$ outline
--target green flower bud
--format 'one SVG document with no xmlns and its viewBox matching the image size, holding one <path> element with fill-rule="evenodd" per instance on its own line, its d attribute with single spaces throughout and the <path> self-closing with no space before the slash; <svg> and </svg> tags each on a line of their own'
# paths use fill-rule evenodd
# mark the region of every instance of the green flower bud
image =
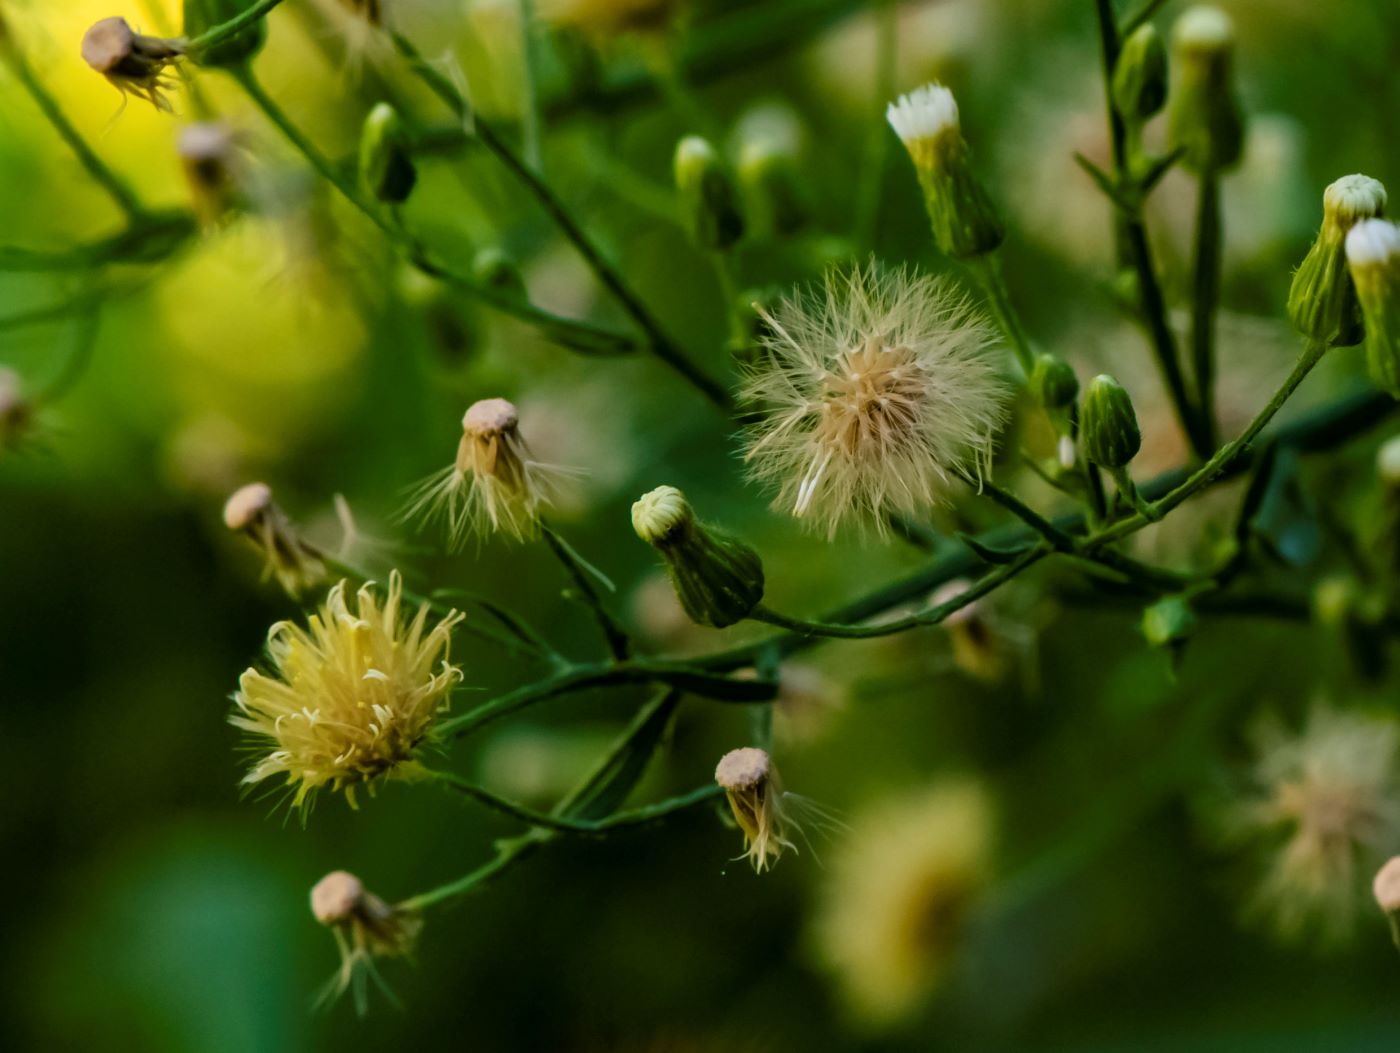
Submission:
<svg viewBox="0 0 1400 1053">
<path fill-rule="evenodd" d="M 1199 173 L 1228 169 L 1239 162 L 1244 147 L 1244 118 L 1234 91 L 1232 68 L 1234 44 L 1233 24 L 1225 13 L 1211 6 L 1199 6 L 1188 9 L 1177 22 L 1173 34 L 1176 76 L 1168 108 L 1168 136 L 1171 147 L 1184 149 L 1183 165 Z"/>
<path fill-rule="evenodd" d="M 259 19 L 227 40 L 191 56 L 197 64 L 210 68 L 237 68 L 249 62 L 263 48 L 267 33 L 265 19 Z M 241 14 L 252 5 L 253 0 L 183 0 L 184 35 L 188 38 L 195 38 Z"/>
<path fill-rule="evenodd" d="M 808 218 L 808 207 L 803 191 L 799 166 L 802 147 L 803 129 L 795 114 L 787 107 L 775 104 L 758 107 L 744 116 L 736 133 L 737 173 L 744 204 L 746 226 L 750 237 L 769 238 L 787 236 L 799 230 Z"/>
<path fill-rule="evenodd" d="M 416 182 L 416 171 L 410 155 L 407 133 L 395 109 L 389 103 L 381 102 L 373 107 L 365 120 L 361 138 L 359 160 L 360 178 L 366 189 L 379 201 L 392 204 L 400 204 L 407 200 Z"/>
<path fill-rule="evenodd" d="M 1062 359 L 1052 354 L 1042 353 L 1036 357 L 1029 381 L 1031 391 L 1042 407 L 1048 411 L 1063 411 L 1072 406 L 1079 392 L 1079 383 L 1072 367 Z"/>
<path fill-rule="evenodd" d="M 930 84 L 900 98 L 887 108 L 887 119 L 906 146 L 918 174 L 936 243 L 945 254 L 958 259 L 970 259 L 995 250 L 1004 239 L 1004 229 L 993 203 L 971 169 L 968 147 L 961 134 L 957 104 L 949 89 L 937 84 Z"/>
<path fill-rule="evenodd" d="M 1367 219 L 1356 223 L 1346 237 L 1345 250 L 1352 278 L 1360 304 L 1365 328 L 1365 348 L 1369 375 L 1376 385 L 1400 400 L 1400 228 L 1382 219 Z"/>
<path fill-rule="evenodd" d="M 1112 376 L 1101 374 L 1093 379 L 1082 401 L 1080 423 L 1081 435 L 1086 456 L 1093 463 L 1107 469 L 1124 468 L 1140 450 L 1141 436 L 1132 402 L 1127 392 Z"/>
<path fill-rule="evenodd" d="M 725 251 L 738 242 L 744 233 L 744 221 L 739 209 L 736 193 L 722 160 L 708 141 L 698 136 L 688 136 L 678 143 L 674 163 L 675 181 L 685 222 L 696 243 L 703 248 L 712 251 Z"/>
<path fill-rule="evenodd" d="M 1124 41 L 1114 71 L 1112 88 L 1115 107 L 1127 122 L 1142 123 L 1161 109 L 1166 100 L 1168 77 L 1166 48 L 1157 30 L 1150 23 L 1143 25 Z"/>
<path fill-rule="evenodd" d="M 1377 452 L 1376 461 L 1377 476 L 1387 491 L 1396 496 L 1400 496 L 1400 436 L 1394 436 L 1381 445 Z"/>
<path fill-rule="evenodd" d="M 514 260 L 498 247 L 491 246 L 480 249 L 475 255 L 472 262 L 472 274 L 477 283 L 485 287 L 504 294 L 522 297 L 526 297 L 526 286 L 522 275 Z"/>
<path fill-rule="evenodd" d="M 632 507 L 632 523 L 638 536 L 656 549 L 664 559 L 677 596 L 688 617 L 700 624 L 721 628 L 736 623 L 749 615 L 761 602 L 764 592 L 764 573 L 759 555 L 741 541 L 699 524 L 682 491 L 670 486 L 662 486 L 644 495 Z"/>
<path fill-rule="evenodd" d="M 1144 610 L 1141 626 L 1144 637 L 1151 646 L 1158 647 L 1182 644 L 1195 632 L 1198 619 L 1188 601 L 1181 595 L 1165 597 Z"/>
<path fill-rule="evenodd" d="M 1289 316 L 1294 326 L 1305 336 L 1332 346 L 1349 346 L 1361 342 L 1363 334 L 1359 302 L 1348 270 L 1344 246 L 1347 234 L 1358 221 L 1383 215 L 1387 200 L 1385 187 L 1375 180 L 1360 174 L 1346 176 L 1331 184 L 1325 192 L 1323 224 L 1315 241 L 1293 278 L 1288 301 Z"/>
</svg>

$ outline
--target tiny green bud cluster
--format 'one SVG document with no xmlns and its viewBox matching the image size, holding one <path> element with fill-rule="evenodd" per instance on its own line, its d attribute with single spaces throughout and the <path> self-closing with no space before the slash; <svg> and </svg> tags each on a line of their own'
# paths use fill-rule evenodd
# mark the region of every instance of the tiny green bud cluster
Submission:
<svg viewBox="0 0 1400 1053">
<path fill-rule="evenodd" d="M 1167 97 L 1168 73 L 1166 48 L 1156 28 L 1149 23 L 1141 26 L 1124 41 L 1114 71 L 1112 86 L 1114 106 L 1125 121 L 1141 124 L 1160 111 Z"/>
<path fill-rule="evenodd" d="M 1032 393 L 1043 408 L 1049 411 L 1066 411 L 1074 404 L 1079 392 L 1079 383 L 1072 367 L 1058 356 L 1048 353 L 1041 353 L 1035 360 L 1029 382 Z"/>
<path fill-rule="evenodd" d="M 700 247 L 712 251 L 724 251 L 733 247 L 744 234 L 744 220 L 739 208 L 737 193 L 722 159 L 707 140 L 698 136 L 686 136 L 677 145 L 674 162 L 675 183 L 684 219 L 693 238 Z"/>
<path fill-rule="evenodd" d="M 736 623 L 751 614 L 764 597 L 764 573 L 759 555 L 743 542 L 699 524 L 684 494 L 676 487 L 662 486 L 642 496 L 632 507 L 632 521 L 636 534 L 659 552 L 665 562 L 679 601 L 688 616 L 697 623 L 720 628 Z"/>
<path fill-rule="evenodd" d="M 1305 336 L 1332 346 L 1349 346 L 1360 342 L 1363 334 L 1360 309 L 1353 281 L 1349 275 L 1344 247 L 1347 234 L 1359 221 L 1382 217 L 1387 203 L 1387 194 L 1381 182 L 1356 173 L 1343 177 L 1330 185 L 1324 193 L 1324 219 L 1318 236 L 1293 278 L 1288 301 L 1288 313 L 1293 325 Z"/>
<path fill-rule="evenodd" d="M 1234 92 L 1233 75 L 1234 28 L 1227 14 L 1212 6 L 1198 6 L 1188 9 L 1177 22 L 1173 34 L 1176 76 L 1168 108 L 1168 131 L 1171 147 L 1184 149 L 1183 165 L 1200 174 L 1234 167 L 1242 157 L 1244 141 L 1244 116 Z"/>
<path fill-rule="evenodd" d="M 1081 408 L 1081 433 L 1087 458 L 1093 463 L 1109 470 L 1123 469 L 1138 452 L 1141 446 L 1141 435 L 1132 402 L 1126 390 L 1111 375 L 1101 374 L 1093 379 L 1084 397 Z"/>
<path fill-rule="evenodd" d="M 1004 228 L 991 199 L 971 169 L 968 146 L 961 133 L 957 103 L 948 88 L 932 83 L 905 95 L 887 107 L 887 119 L 907 149 L 917 171 L 936 243 L 945 254 L 958 259 L 970 259 L 994 251 L 1003 242 Z"/>
<path fill-rule="evenodd" d="M 786 236 L 798 230 L 807 219 L 808 209 L 800 177 L 799 166 L 804 133 L 798 118 L 788 107 L 772 104 L 756 108 L 742 119 L 737 130 L 737 171 L 749 236 L 765 238 Z"/>
<path fill-rule="evenodd" d="M 1368 371 L 1375 384 L 1400 400 L 1400 228 L 1382 219 L 1366 219 L 1356 224 L 1346 236 L 1345 253 L 1361 308 L 1365 329 L 1365 346 Z"/>
<path fill-rule="evenodd" d="M 396 110 L 387 102 L 380 102 L 373 107 L 367 116 L 362 131 L 359 159 L 360 178 L 366 189 L 379 201 L 390 204 L 400 204 L 407 200 L 415 185 L 417 176 L 410 152 L 407 133 Z"/>
</svg>

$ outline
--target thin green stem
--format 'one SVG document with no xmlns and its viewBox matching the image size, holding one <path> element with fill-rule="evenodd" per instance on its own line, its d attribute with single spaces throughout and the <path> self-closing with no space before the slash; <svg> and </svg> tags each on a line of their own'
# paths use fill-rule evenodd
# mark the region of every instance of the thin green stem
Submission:
<svg viewBox="0 0 1400 1053">
<path fill-rule="evenodd" d="M 457 898 L 481 887 L 544 844 L 558 836 L 551 832 L 538 830 L 527 835 L 499 844 L 498 851 L 494 858 L 460 878 L 406 900 L 397 905 L 402 911 L 420 911 Z"/>
<path fill-rule="evenodd" d="M 709 785 L 679 796 L 594 820 L 571 818 L 563 815 L 541 812 L 510 801 L 454 774 L 429 770 L 428 777 L 492 810 L 532 826 L 557 832 L 582 835 L 601 835 L 619 829 L 637 826 L 661 820 L 675 813 L 714 799 L 722 793 L 718 786 Z"/>
<path fill-rule="evenodd" d="M 1203 439 L 1213 448 L 1217 442 L 1214 404 L 1215 350 L 1214 344 L 1215 322 L 1219 302 L 1221 269 L 1221 222 L 1218 173 L 1207 171 L 1200 176 L 1195 244 L 1195 258 L 1192 333 L 1193 364 L 1196 386 L 1196 402 Z"/>
<path fill-rule="evenodd" d="M 447 282 L 498 310 L 533 325 L 546 337 L 556 343 L 582 354 L 607 355 L 631 353 L 636 343 L 626 335 L 540 310 L 525 299 L 488 288 L 447 264 L 433 258 L 426 248 L 384 214 L 359 188 L 353 175 L 337 166 L 316 147 L 266 90 L 248 66 L 229 71 L 265 116 L 309 162 L 313 168 L 386 235 L 415 267 L 424 273 Z"/>
<path fill-rule="evenodd" d="M 967 479 L 968 484 L 982 494 L 1014 515 L 1040 535 L 1055 549 L 1061 551 L 1072 551 L 1075 546 L 1075 540 L 1016 497 L 990 480 L 980 480 Z"/>
<path fill-rule="evenodd" d="M 517 0 L 521 34 L 520 44 L 522 51 L 522 130 L 524 158 L 527 164 L 537 171 L 543 172 L 542 121 L 537 80 L 537 65 L 534 42 L 534 0 Z"/>
<path fill-rule="evenodd" d="M 596 577 L 590 566 L 578 556 L 571 546 L 550 527 L 542 524 L 541 532 L 552 552 L 569 574 L 583 601 L 591 612 L 608 646 L 611 655 L 618 660 L 626 660 L 630 653 L 630 640 L 628 634 L 604 606 L 595 585 Z"/>
<path fill-rule="evenodd" d="M 46 119 L 65 142 L 91 178 L 101 186 L 134 225 L 144 214 L 144 207 L 135 192 L 128 183 L 100 158 L 69 120 L 57 102 L 35 74 L 16 42 L 7 37 L 0 42 L 0 55 L 7 59 L 14 73 Z"/>
<path fill-rule="evenodd" d="M 657 320 L 573 217 L 562 201 L 542 178 L 528 167 L 491 126 L 473 115 L 466 101 L 447 77 L 429 63 L 404 36 L 393 34 L 395 46 L 417 76 L 464 122 L 471 120 L 474 135 L 513 174 L 536 201 L 606 289 L 645 334 L 653 354 L 690 383 L 715 405 L 726 410 L 732 409 L 732 397 L 723 386 L 700 370 L 669 337 Z"/>
<path fill-rule="evenodd" d="M 1000 328 L 1010 344 L 1025 375 L 1029 377 L 1034 365 L 1034 354 L 1010 297 L 1001 269 L 999 259 L 995 253 L 990 253 L 968 261 L 968 267 L 986 296 L 988 306 Z"/>
<path fill-rule="evenodd" d="M 698 696 L 728 703 L 751 703 L 768 701 L 775 697 L 776 685 L 766 681 L 733 678 L 714 674 L 689 662 L 635 659 L 628 661 L 577 665 L 542 681 L 526 685 L 493 699 L 463 715 L 443 721 L 438 728 L 444 738 L 458 738 L 474 732 L 492 722 L 541 702 L 591 689 L 649 683 L 666 684 Z"/>
<path fill-rule="evenodd" d="M 1151 505 L 1152 513 L 1159 519 L 1193 495 L 1230 470 L 1243 455 L 1253 441 L 1275 416 L 1325 354 L 1326 344 L 1319 342 L 1310 342 L 1287 378 L 1268 403 L 1238 437 L 1219 449 L 1210 459 L 1182 483 Z M 1129 535 L 1152 521 L 1141 512 L 1101 532 L 1088 540 L 1089 545 L 1100 545 Z"/>
<path fill-rule="evenodd" d="M 953 614 L 993 591 L 1037 562 L 1051 551 L 1047 545 L 1034 545 L 1010 562 L 985 575 L 970 587 L 949 600 L 911 615 L 874 625 L 840 624 L 799 619 L 780 614 L 764 606 L 757 608 L 749 618 L 806 636 L 852 639 L 862 639 L 882 637 L 920 627 L 938 624 Z"/>
<path fill-rule="evenodd" d="M 36 398 L 42 404 L 51 404 L 65 397 L 84 375 L 95 351 L 101 323 L 101 299 L 95 296 L 82 303 L 74 320 L 74 329 L 71 348 L 58 373 Z"/>
<path fill-rule="evenodd" d="M 282 0 L 256 0 L 247 9 L 225 22 L 213 27 L 204 33 L 187 41 L 185 47 L 185 53 L 193 57 L 234 37 L 264 17 L 282 2 Z"/>
<path fill-rule="evenodd" d="M 865 146 L 854 212 L 853 239 L 858 252 L 868 252 L 874 250 L 883 196 L 882 191 L 888 160 L 891 134 L 884 120 L 875 118 L 895 96 L 897 87 L 899 36 L 899 0 L 879 0 L 876 15 L 877 47 L 872 118 Z"/>
</svg>

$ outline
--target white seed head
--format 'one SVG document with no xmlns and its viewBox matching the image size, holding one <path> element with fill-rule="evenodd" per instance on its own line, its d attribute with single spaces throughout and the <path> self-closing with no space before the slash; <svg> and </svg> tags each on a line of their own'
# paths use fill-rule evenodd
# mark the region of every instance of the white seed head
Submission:
<svg viewBox="0 0 1400 1053">
<path fill-rule="evenodd" d="M 519 419 L 517 410 L 513 403 L 501 397 L 477 401 L 466 411 L 462 422 L 464 433 L 474 437 L 484 437 L 502 434 L 518 427 Z"/>
<path fill-rule="evenodd" d="M 771 761 L 767 752 L 759 748 L 747 747 L 730 751 L 723 756 L 717 766 L 715 776 L 717 784 L 727 791 L 751 790 L 768 779 L 771 771 Z"/>
<path fill-rule="evenodd" d="M 270 487 L 266 483 L 256 482 L 242 487 L 229 497 L 224 507 L 223 516 L 225 524 L 230 530 L 241 531 L 248 528 L 273 506 L 273 495 Z"/>
<path fill-rule="evenodd" d="M 895 102 L 889 104 L 886 113 L 887 120 L 905 144 L 937 138 L 945 129 L 958 129 L 959 115 L 957 103 L 951 91 L 940 84 L 931 83 L 902 96 Z"/>
<path fill-rule="evenodd" d="M 1173 32 L 1177 44 L 1188 51 L 1216 52 L 1231 49 L 1235 39 L 1233 23 L 1227 14 L 1218 8 L 1206 5 L 1191 7 L 1182 14 L 1175 24 Z"/>
<path fill-rule="evenodd" d="M 683 492 L 672 486 L 661 486 L 645 494 L 633 504 L 631 513 L 634 530 L 640 538 L 650 544 L 661 543 L 678 528 L 690 520 L 693 514 Z"/>
<path fill-rule="evenodd" d="M 828 276 L 824 288 L 783 301 L 766 319 L 765 354 L 748 370 L 743 397 L 770 409 L 766 418 L 745 436 L 751 476 L 776 490 L 776 503 L 831 537 L 843 522 L 855 521 L 883 535 L 890 514 L 922 517 L 943 500 L 944 487 L 955 476 L 978 476 L 1004 418 L 1008 389 L 1001 371 L 996 333 L 963 294 L 941 278 L 921 276 L 907 270 L 885 271 L 874 265 Z"/>
<path fill-rule="evenodd" d="M 1375 875 L 1372 888 L 1376 900 L 1381 909 L 1389 915 L 1400 911 L 1400 855 L 1388 860 Z"/>
<path fill-rule="evenodd" d="M 1348 226 L 1360 219 L 1368 219 L 1382 215 L 1387 203 L 1387 195 L 1384 185 L 1377 180 L 1361 174 L 1352 174 L 1338 179 L 1327 187 L 1324 193 L 1324 211 L 1327 218 Z"/>
<path fill-rule="evenodd" d="M 339 925 L 350 920 L 363 901 L 365 890 L 361 880 L 347 871 L 335 871 L 322 878 L 311 890 L 310 899 L 313 914 L 319 922 L 325 925 Z"/>
<path fill-rule="evenodd" d="M 1352 267 L 1367 267 L 1387 265 L 1393 258 L 1400 257 L 1400 229 L 1396 225 L 1381 219 L 1367 219 L 1357 223 L 1347 234 L 1345 245 L 1347 260 Z"/>
</svg>

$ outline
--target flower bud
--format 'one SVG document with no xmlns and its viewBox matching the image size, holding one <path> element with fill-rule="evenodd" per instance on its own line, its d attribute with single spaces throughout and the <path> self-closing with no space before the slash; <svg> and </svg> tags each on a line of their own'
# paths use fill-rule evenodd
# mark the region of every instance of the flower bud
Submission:
<svg viewBox="0 0 1400 1053">
<path fill-rule="evenodd" d="M 234 134 L 226 125 L 216 122 L 202 122 L 188 125 L 180 130 L 177 140 L 177 148 L 195 212 L 206 227 L 215 226 L 235 208 L 239 177 L 239 162 Z"/>
<path fill-rule="evenodd" d="M 737 131 L 738 180 L 743 199 L 746 224 L 750 236 L 761 238 L 782 237 L 796 232 L 807 220 L 808 208 L 802 188 L 799 165 L 804 134 L 796 115 L 787 107 L 775 104 L 758 107 L 744 116 Z"/>
<path fill-rule="evenodd" d="M 1174 595 L 1165 597 L 1144 610 L 1141 626 L 1144 637 L 1151 646 L 1158 647 L 1183 644 L 1194 632 L 1199 621 L 1189 602 L 1182 596 Z"/>
<path fill-rule="evenodd" d="M 84 36 L 81 47 L 82 57 L 92 69 L 101 74 L 121 92 L 145 99 L 158 109 L 169 112 L 172 108 L 165 92 L 172 84 L 165 74 L 166 68 L 184 53 L 183 42 L 137 34 L 122 17 L 109 17 L 96 22 Z"/>
<path fill-rule="evenodd" d="M 1107 469 L 1124 468 L 1140 450 L 1141 436 L 1132 402 L 1127 392 L 1112 376 L 1101 374 L 1091 382 L 1082 402 L 1080 425 L 1085 454 L 1091 462 Z"/>
<path fill-rule="evenodd" d="M 1293 278 L 1288 301 L 1289 318 L 1304 336 L 1335 346 L 1349 346 L 1361 342 L 1363 333 L 1359 306 L 1354 285 L 1348 270 L 1344 245 L 1347 234 L 1357 222 L 1383 215 L 1387 200 L 1385 188 L 1376 180 L 1358 174 L 1343 177 L 1330 185 L 1324 193 L 1324 219 L 1318 236 Z"/>
<path fill-rule="evenodd" d="M 1126 121 L 1134 123 L 1144 122 L 1160 110 L 1166 100 L 1168 77 L 1166 48 L 1156 28 L 1148 23 L 1141 26 L 1125 40 L 1115 66 L 1112 87 L 1115 107 Z"/>
<path fill-rule="evenodd" d="M 1029 381 L 1030 389 L 1041 406 L 1048 411 L 1063 411 L 1072 406 L 1079 392 L 1079 383 L 1072 367 L 1062 359 L 1050 353 L 1041 353 L 1035 360 Z"/>
<path fill-rule="evenodd" d="M 1361 309 L 1365 329 L 1364 338 L 1368 371 L 1372 381 L 1394 397 L 1400 398 L 1400 228 L 1381 219 L 1366 219 L 1357 223 L 1346 236 L 1345 252 Z"/>
<path fill-rule="evenodd" d="M 1400 494 L 1400 436 L 1394 436 L 1381 445 L 1377 452 L 1376 463 L 1376 472 L 1381 483 L 1390 491 Z"/>
<path fill-rule="evenodd" d="M 260 18 L 234 36 L 200 52 L 192 57 L 199 65 L 211 68 L 237 68 L 251 61 L 265 44 L 267 34 L 266 20 Z M 251 6 L 252 0 L 184 0 L 184 33 L 187 38 L 196 38 L 239 15 Z"/>
<path fill-rule="evenodd" d="M 1383 911 L 1392 918 L 1392 924 L 1400 920 L 1400 856 L 1396 856 L 1387 861 L 1376 874 L 1373 883 L 1373 893 L 1378 904 Z"/>
<path fill-rule="evenodd" d="M 489 246 L 479 250 L 475 255 L 472 262 L 472 274 L 477 283 L 499 293 L 521 298 L 526 298 L 526 286 L 522 275 L 514 260 L 499 247 Z"/>
<path fill-rule="evenodd" d="M 744 231 L 744 221 L 739 209 L 736 192 L 720 157 L 708 141 L 698 136 L 687 136 L 678 143 L 674 161 L 674 177 L 684 220 L 693 238 L 700 247 L 712 251 L 725 251 L 739 241 Z"/>
<path fill-rule="evenodd" d="M 989 196 L 971 169 L 968 147 L 961 134 L 957 104 L 950 90 L 934 82 L 902 97 L 887 108 L 887 119 L 902 140 L 916 168 L 936 243 L 945 254 L 958 259 L 969 259 L 995 250 L 1003 242 L 1004 228 Z"/>
<path fill-rule="evenodd" d="M 1234 93 L 1233 74 L 1234 28 L 1228 16 L 1215 7 L 1199 6 L 1190 8 L 1178 19 L 1173 34 L 1176 77 L 1168 108 L 1168 136 L 1171 147 L 1184 149 L 1183 165 L 1199 173 L 1224 170 L 1237 164 L 1243 152 L 1244 118 Z"/>
<path fill-rule="evenodd" d="M 368 191 L 379 201 L 391 204 L 400 204 L 407 200 L 416 182 L 416 171 L 410 155 L 407 133 L 395 109 L 389 103 L 381 102 L 373 107 L 364 122 L 360 146 L 359 163 L 361 181 Z"/>
<path fill-rule="evenodd" d="M 638 536 L 656 549 L 663 557 L 681 605 L 693 621 L 720 629 L 746 618 L 761 602 L 764 592 L 764 573 L 759 555 L 743 542 L 699 524 L 684 494 L 675 487 L 661 486 L 645 495 L 632 505 L 632 523 Z"/>
<path fill-rule="evenodd" d="M 31 400 L 24 394 L 19 375 L 10 369 L 0 367 L 0 452 L 15 449 L 23 444 L 35 422 L 35 409 Z"/>
</svg>

